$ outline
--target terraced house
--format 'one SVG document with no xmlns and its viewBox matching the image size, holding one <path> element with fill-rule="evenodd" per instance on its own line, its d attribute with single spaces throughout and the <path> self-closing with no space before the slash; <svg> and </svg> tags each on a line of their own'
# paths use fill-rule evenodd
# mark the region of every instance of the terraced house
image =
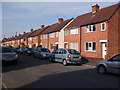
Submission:
<svg viewBox="0 0 120 90">
<path fill-rule="evenodd" d="M 65 20 L 62 18 L 58 18 L 58 22 L 54 24 L 53 24 L 44 31 L 41 33 L 41 43 L 40 43 L 42 46 L 47 48 L 51 50 L 49 51 L 52 51 L 56 48 L 64 48 L 64 28 L 72 22 L 73 18 L 66 20 Z"/>
<path fill-rule="evenodd" d="M 34 31 L 31 35 L 28 36 L 28 47 L 32 48 L 36 48 L 39 44 L 40 45 L 41 40 L 40 36 L 41 38 L 41 33 L 49 27 L 49 26 L 44 27 L 44 25 L 41 25 L 39 29 L 35 30 Z"/>
<path fill-rule="evenodd" d="M 58 18 L 58 22 L 49 26 L 44 27 L 44 25 L 41 25 L 41 28 L 36 30 L 32 30 L 28 33 L 23 33 L 23 34 L 18 36 L 17 40 L 20 40 L 18 44 L 23 43 L 27 44 L 26 45 L 26 46 L 35 48 L 36 47 L 39 45 L 42 45 L 42 47 L 45 47 L 51 50 L 52 51 L 56 48 L 70 48 L 78 50 L 82 55 L 86 57 L 101 58 L 107 58 L 112 56 L 117 53 L 120 53 L 120 10 L 120 3 L 104 8 L 100 9 L 100 6 L 97 4 L 93 4 L 91 8 L 91 12 L 89 12 L 85 14 L 79 16 L 74 19 L 73 18 L 66 20 L 65 20 L 62 18 Z M 9 38 L 4 40 L 4 44 L 6 45 L 15 44 L 15 43 L 10 42 L 14 40 L 13 38 Z"/>
<path fill-rule="evenodd" d="M 65 42 L 69 43 L 68 44 L 69 49 L 70 48 L 72 47 L 78 49 L 83 56 L 87 57 L 102 58 L 109 57 L 117 53 L 120 53 L 120 33 L 120 27 L 119 29 L 120 23 L 120 3 L 104 8 L 100 9 L 100 6 L 97 4 L 92 5 L 92 12 L 87 13 L 79 16 L 74 19 L 74 21 L 67 26 L 65 32 L 66 32 L 65 37 Z M 74 41 L 74 45 L 73 43 Z"/>
</svg>

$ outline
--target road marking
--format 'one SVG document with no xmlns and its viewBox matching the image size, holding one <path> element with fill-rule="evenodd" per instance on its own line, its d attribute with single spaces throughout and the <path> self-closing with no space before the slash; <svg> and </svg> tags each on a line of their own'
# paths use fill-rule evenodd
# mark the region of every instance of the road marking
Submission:
<svg viewBox="0 0 120 90">
<path fill-rule="evenodd" d="M 3 83 L 2 82 L 3 87 L 7 90 L 8 90 L 7 86 Z"/>
<path fill-rule="evenodd" d="M 85 65 L 85 66 L 93 68 L 97 67 L 95 66 L 89 65 Z"/>
</svg>

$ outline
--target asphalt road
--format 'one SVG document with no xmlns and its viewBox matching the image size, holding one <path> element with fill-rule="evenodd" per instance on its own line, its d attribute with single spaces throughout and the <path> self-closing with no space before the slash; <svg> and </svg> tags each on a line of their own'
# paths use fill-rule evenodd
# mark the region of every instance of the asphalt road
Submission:
<svg viewBox="0 0 120 90">
<path fill-rule="evenodd" d="M 19 61 L 18 65 L 3 66 L 2 71 L 2 77 L 3 85 L 7 88 L 118 88 L 120 83 L 119 78 L 119 76 L 115 74 L 111 74 L 101 75 L 97 73 L 95 68 L 96 67 L 85 64 L 81 65 L 83 66 L 78 65 L 74 65 L 64 66 L 60 63 L 54 63 L 50 62 L 47 60 L 42 60 L 35 58 L 31 56 L 20 55 Z"/>
</svg>

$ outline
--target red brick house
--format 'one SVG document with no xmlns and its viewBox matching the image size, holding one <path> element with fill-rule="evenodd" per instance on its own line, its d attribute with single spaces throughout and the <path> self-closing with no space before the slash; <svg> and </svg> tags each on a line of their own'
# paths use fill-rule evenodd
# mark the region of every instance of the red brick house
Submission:
<svg viewBox="0 0 120 90">
<path fill-rule="evenodd" d="M 63 30 L 66 26 L 73 18 L 72 19 L 64 20 L 62 19 L 64 18 L 59 18 L 57 23 L 53 24 L 44 31 L 41 33 L 41 44 L 43 47 L 47 47 L 47 48 L 51 50 L 49 51 L 52 51 L 56 48 L 61 48 L 61 44 L 65 43 L 64 42 L 63 39 L 64 41 L 64 35 L 63 31 L 65 30 Z M 64 48 L 63 46 L 62 48 Z"/>
<path fill-rule="evenodd" d="M 43 27 L 45 26 L 43 25 L 41 25 L 39 29 L 35 30 L 32 34 L 28 36 L 28 46 L 32 48 L 36 48 L 39 44 L 40 46 L 41 39 L 40 38 L 40 34 L 50 26 Z"/>
<path fill-rule="evenodd" d="M 120 53 L 120 34 L 120 27 L 119 29 L 120 23 L 120 3 L 113 5 L 105 8 L 99 9 L 99 5 L 97 4 L 92 5 L 92 12 L 87 13 L 79 16 L 74 19 L 73 22 L 70 23 L 65 30 L 65 32 L 67 31 L 69 35 L 65 35 L 65 42 L 67 42 L 71 43 L 75 41 L 75 38 L 77 41 L 75 42 L 79 43 L 78 46 L 79 49 L 78 49 L 82 55 L 88 57 L 101 58 L 110 57 L 115 54 L 118 53 Z M 76 29 L 76 33 L 78 28 L 78 34 L 74 36 L 73 36 L 69 34 L 71 29 Z M 75 30 L 72 32 L 75 33 Z M 67 46 L 70 48 L 70 45 Z M 78 38 L 80 39 L 77 39 Z"/>
</svg>

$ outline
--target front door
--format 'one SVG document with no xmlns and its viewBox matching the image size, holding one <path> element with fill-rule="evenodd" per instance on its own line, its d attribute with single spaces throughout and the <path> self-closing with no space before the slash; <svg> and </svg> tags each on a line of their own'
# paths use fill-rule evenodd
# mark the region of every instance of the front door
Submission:
<svg viewBox="0 0 120 90">
<path fill-rule="evenodd" d="M 102 43 L 102 58 L 105 58 L 106 52 L 106 43 Z"/>
</svg>

